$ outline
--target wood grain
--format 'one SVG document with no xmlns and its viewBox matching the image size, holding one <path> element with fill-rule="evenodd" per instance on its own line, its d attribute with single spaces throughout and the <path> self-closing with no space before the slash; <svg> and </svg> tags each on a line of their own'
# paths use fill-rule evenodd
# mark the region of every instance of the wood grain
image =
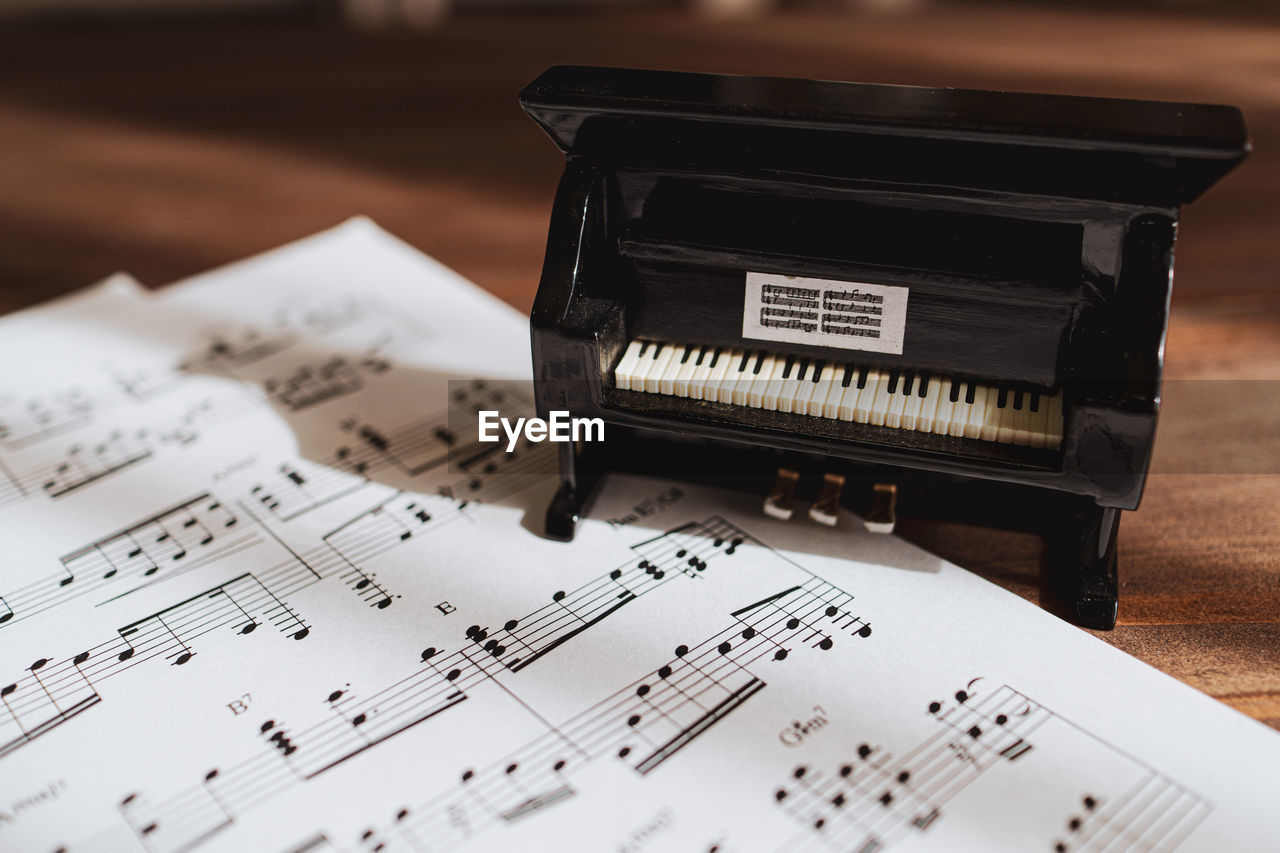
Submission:
<svg viewBox="0 0 1280 853">
<path fill-rule="evenodd" d="M 1280 371 L 1280 124 L 1280 25 L 1263 17 L 1220 19 L 1206 16 L 963 4 L 885 14 L 796 9 L 762 20 L 709 24 L 676 9 L 460 18 L 429 34 L 380 36 L 281 24 L 0 32 L 0 311 L 20 308 L 124 269 L 156 285 L 277 246 L 362 212 L 525 311 L 533 300 L 560 157 L 516 107 L 515 93 L 548 64 L 571 62 L 1233 103 L 1246 110 L 1256 155 L 1184 214 L 1167 363 L 1171 381 L 1145 503 L 1121 524 L 1122 625 L 1102 639 L 1280 729 L 1280 396 L 1272 389 Z M 915 521 L 902 525 L 907 536 L 1033 601 L 1040 543 L 1025 536 Z"/>
</svg>

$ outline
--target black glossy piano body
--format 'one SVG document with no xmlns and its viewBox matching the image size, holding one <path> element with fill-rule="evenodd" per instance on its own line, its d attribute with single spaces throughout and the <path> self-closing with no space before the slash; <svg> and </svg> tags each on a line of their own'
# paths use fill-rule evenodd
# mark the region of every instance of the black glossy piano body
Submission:
<svg viewBox="0 0 1280 853">
<path fill-rule="evenodd" d="M 548 534 L 567 540 L 600 475 L 614 469 L 683 477 L 766 491 L 780 463 L 801 471 L 807 487 L 828 470 L 846 476 L 846 502 L 856 510 L 872 483 L 896 483 L 903 513 L 1038 530 L 1048 539 L 1046 591 L 1059 610 L 1084 625 L 1110 629 L 1117 618 L 1116 533 L 1120 511 L 1139 506 L 1156 427 L 1178 211 L 1247 155 L 1243 117 L 1232 107 L 614 69 L 555 67 L 521 92 L 521 105 L 565 154 L 566 164 L 552 213 L 545 263 L 531 321 L 536 400 L 541 416 L 555 409 L 606 420 L 605 443 L 561 447 L 562 488 L 547 513 Z M 1014 446 L 619 389 L 612 374 L 631 339 L 761 349 L 817 359 L 834 357 L 825 344 L 744 339 L 744 283 L 749 272 L 907 288 L 909 293 L 900 351 L 833 353 L 870 359 L 882 368 L 962 377 L 1063 396 L 1062 442 L 1058 449 Z"/>
</svg>

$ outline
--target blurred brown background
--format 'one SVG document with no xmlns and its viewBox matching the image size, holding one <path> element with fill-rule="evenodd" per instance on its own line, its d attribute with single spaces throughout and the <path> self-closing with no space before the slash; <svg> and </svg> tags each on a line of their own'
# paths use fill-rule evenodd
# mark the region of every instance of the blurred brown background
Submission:
<svg viewBox="0 0 1280 853">
<path fill-rule="evenodd" d="M 1184 213 L 1167 362 L 1172 379 L 1275 380 L 1280 369 L 1280 16 L 1261 3 L 995 4 L 885 0 L 855 4 L 787 4 L 743 14 L 742 0 L 705 0 L 697 7 L 610 2 L 542 9 L 474 2 L 447 9 L 437 0 L 335 0 L 325 3 L 180 0 L 161 5 L 140 0 L 0 0 L 0 310 L 18 309 L 125 269 L 154 286 L 267 249 L 362 213 L 525 311 L 533 300 L 560 156 L 516 107 L 516 92 L 549 64 L 582 63 L 1228 103 L 1243 108 L 1256 145 L 1254 157 Z M 1121 626 L 1104 639 L 1280 729 L 1280 396 L 1260 382 L 1214 385 L 1214 405 L 1170 387 L 1145 504 L 1121 524 Z M 904 522 L 906 536 L 1034 601 L 1040 549 L 1037 539 L 957 526 Z"/>
</svg>

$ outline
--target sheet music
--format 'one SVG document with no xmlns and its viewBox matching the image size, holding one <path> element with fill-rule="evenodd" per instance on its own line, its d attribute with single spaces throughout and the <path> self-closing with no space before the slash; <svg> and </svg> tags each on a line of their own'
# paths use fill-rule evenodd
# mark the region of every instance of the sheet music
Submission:
<svg viewBox="0 0 1280 853">
<path fill-rule="evenodd" d="M 300 243 L 150 295 L 121 276 L 70 299 L 0 320 L 0 544 L 0 850 L 573 850 L 1268 850 L 1279 838 L 1271 812 L 1280 778 L 1280 738 L 1273 732 L 971 574 L 898 539 L 865 533 L 851 515 L 835 530 L 763 517 L 756 497 L 643 478 L 612 478 L 572 545 L 536 535 L 552 488 L 553 446 L 525 444 L 511 454 L 475 442 L 475 410 L 529 411 L 527 320 L 362 219 Z"/>
</svg>

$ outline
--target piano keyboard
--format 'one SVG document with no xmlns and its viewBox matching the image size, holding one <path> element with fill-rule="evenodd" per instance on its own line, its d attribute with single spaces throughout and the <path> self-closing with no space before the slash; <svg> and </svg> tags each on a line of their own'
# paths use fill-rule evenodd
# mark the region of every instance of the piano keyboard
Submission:
<svg viewBox="0 0 1280 853">
<path fill-rule="evenodd" d="M 615 370 L 615 384 L 618 389 L 719 402 L 753 408 L 1008 444 L 1058 449 L 1062 441 L 1063 417 L 1061 393 L 1048 395 L 917 372 L 879 369 L 866 364 L 770 354 L 763 351 L 659 343 L 632 340 Z"/>
</svg>

